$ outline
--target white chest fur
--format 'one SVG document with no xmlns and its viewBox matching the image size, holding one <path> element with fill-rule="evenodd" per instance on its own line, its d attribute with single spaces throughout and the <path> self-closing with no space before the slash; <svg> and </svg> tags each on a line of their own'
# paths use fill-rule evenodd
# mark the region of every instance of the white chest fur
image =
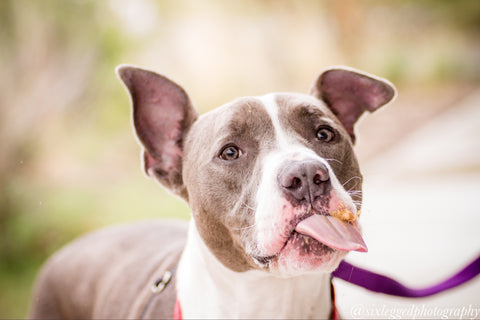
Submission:
<svg viewBox="0 0 480 320">
<path fill-rule="evenodd" d="M 192 219 L 190 226 L 187 244 L 178 267 L 177 290 L 184 318 L 267 318 L 271 319 L 276 318 L 328 318 L 331 310 L 330 287 L 330 274 L 318 273 L 286 278 L 279 278 L 262 271 L 235 272 L 223 266 L 209 250 L 199 235 Z"/>
</svg>

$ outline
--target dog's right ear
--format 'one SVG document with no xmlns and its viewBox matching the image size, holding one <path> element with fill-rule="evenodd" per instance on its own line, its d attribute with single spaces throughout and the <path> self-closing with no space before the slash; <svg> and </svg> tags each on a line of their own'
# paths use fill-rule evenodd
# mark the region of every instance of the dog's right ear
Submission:
<svg viewBox="0 0 480 320">
<path fill-rule="evenodd" d="M 360 117 L 365 111 L 372 112 L 385 105 L 394 99 L 396 95 L 396 89 L 389 81 L 350 68 L 340 67 L 335 67 L 326 70 L 319 76 L 310 90 L 310 94 L 324 101 L 341 122 L 351 138 L 352 142 L 355 142 L 354 125 Z"/>
<path fill-rule="evenodd" d="M 177 195 L 188 201 L 188 194 L 183 183 L 182 172 L 183 143 L 187 132 L 199 115 L 193 107 L 187 94 L 180 86 L 165 77 L 150 71 L 131 66 L 122 65 L 116 68 L 117 74 L 126 86 L 130 95 L 133 109 L 133 121 L 136 133 L 144 149 L 144 168 L 147 175 L 156 177 L 160 183 Z"/>
</svg>

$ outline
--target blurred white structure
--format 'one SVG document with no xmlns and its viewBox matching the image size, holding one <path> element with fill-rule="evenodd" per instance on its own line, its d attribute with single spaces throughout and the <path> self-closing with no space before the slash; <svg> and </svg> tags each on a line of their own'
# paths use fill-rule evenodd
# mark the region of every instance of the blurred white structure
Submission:
<svg viewBox="0 0 480 320">
<path fill-rule="evenodd" d="M 456 272 L 480 254 L 480 89 L 406 138 L 402 142 L 363 167 L 364 177 L 364 205 L 361 221 L 369 250 L 367 254 L 351 253 L 346 260 L 359 266 L 388 275 L 411 287 L 419 288 L 435 284 Z M 345 318 L 480 318 L 480 276 L 465 285 L 428 298 L 414 299 L 399 298 L 372 293 L 339 280 L 335 280 L 337 303 L 341 316 Z"/>
</svg>

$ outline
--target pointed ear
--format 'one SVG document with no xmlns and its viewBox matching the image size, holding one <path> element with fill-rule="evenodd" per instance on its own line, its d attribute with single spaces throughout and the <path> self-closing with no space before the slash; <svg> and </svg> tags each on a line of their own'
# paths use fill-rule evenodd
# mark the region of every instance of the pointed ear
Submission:
<svg viewBox="0 0 480 320">
<path fill-rule="evenodd" d="M 366 111 L 372 112 L 383 106 L 392 100 L 396 95 L 396 91 L 393 85 L 386 80 L 365 74 L 351 69 L 341 68 L 333 68 L 325 71 L 319 76 L 310 90 L 310 94 L 324 101 L 337 117 L 343 125 L 351 137 L 353 142 L 355 142 L 354 125 L 361 115 Z"/>
<path fill-rule="evenodd" d="M 133 121 L 136 133 L 144 149 L 144 168 L 147 175 L 156 177 L 159 182 L 174 193 L 188 201 L 188 195 L 183 182 L 182 173 L 183 141 L 189 129 L 198 116 L 190 101 L 189 97 L 181 87 L 167 78 L 150 71 L 131 66 L 121 66 L 116 69 L 117 74 L 125 85 L 130 95 L 133 109 Z"/>
</svg>

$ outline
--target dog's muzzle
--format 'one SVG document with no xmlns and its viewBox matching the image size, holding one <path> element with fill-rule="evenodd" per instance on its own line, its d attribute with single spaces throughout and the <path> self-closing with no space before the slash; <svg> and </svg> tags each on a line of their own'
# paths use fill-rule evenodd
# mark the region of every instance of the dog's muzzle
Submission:
<svg viewBox="0 0 480 320">
<path fill-rule="evenodd" d="M 301 234 L 311 237 L 328 246 L 339 250 L 348 251 L 354 250 L 359 251 L 367 251 L 367 248 L 362 238 L 355 214 L 350 212 L 343 204 L 332 212 L 329 203 L 333 186 L 328 166 L 320 160 L 309 159 L 301 161 L 293 161 L 286 163 L 280 171 L 277 177 L 278 183 L 285 197 L 289 201 L 295 206 L 307 206 L 310 210 L 295 227 L 295 231 Z M 355 218 L 351 220 L 346 220 L 343 216 L 351 216 Z"/>
</svg>

